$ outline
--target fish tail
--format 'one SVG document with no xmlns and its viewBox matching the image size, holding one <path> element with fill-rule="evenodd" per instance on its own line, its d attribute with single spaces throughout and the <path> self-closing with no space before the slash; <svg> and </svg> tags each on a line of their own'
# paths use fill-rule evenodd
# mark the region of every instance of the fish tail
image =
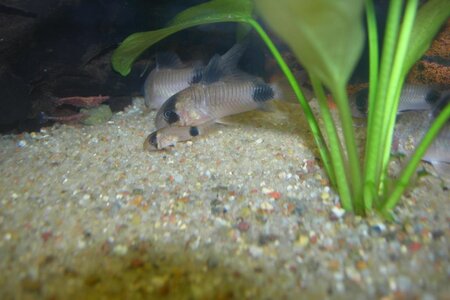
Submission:
<svg viewBox="0 0 450 300">
<path fill-rule="evenodd" d="M 282 76 L 275 79 L 271 85 L 275 93 L 275 99 L 281 100 L 290 103 L 299 103 L 295 93 L 286 77 Z M 314 96 L 312 90 L 305 85 L 306 81 L 305 77 L 303 73 L 296 73 L 295 76 L 300 87 L 302 92 L 307 100 L 310 101 Z"/>
</svg>

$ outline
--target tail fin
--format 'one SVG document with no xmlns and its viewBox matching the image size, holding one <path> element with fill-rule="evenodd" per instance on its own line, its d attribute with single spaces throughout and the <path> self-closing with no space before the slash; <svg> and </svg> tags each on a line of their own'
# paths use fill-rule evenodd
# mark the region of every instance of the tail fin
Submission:
<svg viewBox="0 0 450 300">
<path fill-rule="evenodd" d="M 282 75 L 278 75 L 273 81 L 272 86 L 275 92 L 275 98 L 289 103 L 299 103 L 297 97 L 294 92 L 289 82 L 286 77 Z M 313 92 L 307 85 L 307 77 L 306 72 L 302 71 L 294 74 L 295 78 L 296 78 L 301 90 L 307 101 L 313 100 L 314 96 Z"/>
</svg>

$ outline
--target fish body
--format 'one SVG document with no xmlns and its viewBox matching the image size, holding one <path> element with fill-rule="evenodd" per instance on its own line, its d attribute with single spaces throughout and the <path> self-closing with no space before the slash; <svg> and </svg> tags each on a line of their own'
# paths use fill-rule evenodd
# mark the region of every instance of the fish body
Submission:
<svg viewBox="0 0 450 300">
<path fill-rule="evenodd" d="M 157 109 L 169 98 L 176 93 L 188 87 L 193 84 L 197 83 L 201 80 L 204 67 L 201 63 L 197 63 L 191 66 L 185 66 L 175 54 L 169 54 L 158 54 L 156 58 L 156 67 L 150 73 L 144 83 L 144 97 L 146 106 L 152 109 Z"/>
<path fill-rule="evenodd" d="M 426 161 L 432 164 L 438 173 L 444 177 L 450 179 L 450 122 L 447 122 L 442 129 L 428 149 L 422 160 Z"/>
<path fill-rule="evenodd" d="M 240 80 L 222 81 L 207 85 L 200 84 L 194 85 L 176 94 L 163 104 L 157 114 L 155 121 L 156 128 L 162 128 L 168 126 L 185 126 L 198 125 L 207 122 L 217 120 L 224 117 L 256 109 L 263 107 L 266 102 L 280 97 L 280 93 L 276 85 L 272 84 L 267 84 L 260 80 L 245 80 Z"/>
<path fill-rule="evenodd" d="M 146 107 L 156 110 L 160 108 L 162 104 L 174 94 L 202 81 L 205 68 L 201 63 L 197 62 L 190 66 L 184 65 L 176 54 L 170 53 L 162 53 L 156 55 L 156 68 L 151 71 L 144 84 L 144 95 Z M 235 68 L 238 62 L 245 50 L 246 44 L 236 44 L 221 56 L 216 55 L 222 64 L 228 64 L 230 68 Z"/>
<path fill-rule="evenodd" d="M 201 135 L 204 135 L 211 130 L 214 124 L 210 122 L 197 126 L 175 126 L 165 127 L 155 131 L 150 134 L 146 139 L 143 146 L 145 151 L 153 151 L 162 150 L 175 145 L 179 142 L 187 141 Z"/>
<path fill-rule="evenodd" d="M 434 88 L 426 85 L 410 84 L 405 84 L 401 94 L 397 113 L 400 114 L 409 111 L 413 111 L 428 110 L 432 109 L 441 98 L 441 92 Z M 352 97 L 351 102 L 352 116 L 359 118 L 363 118 L 367 116 L 368 106 L 368 89 L 366 88 L 358 92 Z"/>
<path fill-rule="evenodd" d="M 164 103 L 158 111 L 155 121 L 156 128 L 159 129 L 168 126 L 193 126 L 208 122 L 217 120 L 223 117 L 240 113 L 263 107 L 265 103 L 280 96 L 280 92 L 276 84 L 271 84 L 265 83 L 262 79 L 243 72 L 237 69 L 237 57 L 240 57 L 242 45 L 237 44 L 222 56 L 216 55 L 210 60 L 203 73 L 201 81 L 197 84 L 192 85 L 172 96 Z"/>
<path fill-rule="evenodd" d="M 397 151 L 404 154 L 409 155 L 414 151 L 429 128 L 437 116 L 445 106 L 449 105 L 450 101 L 450 92 L 443 92 L 442 97 L 432 110 L 416 111 L 410 111 L 405 113 L 398 117 L 394 133 L 394 141 L 398 144 Z M 434 168 L 442 178 L 450 180 L 450 121 L 447 121 L 425 153 L 422 160 L 432 164 Z"/>
</svg>

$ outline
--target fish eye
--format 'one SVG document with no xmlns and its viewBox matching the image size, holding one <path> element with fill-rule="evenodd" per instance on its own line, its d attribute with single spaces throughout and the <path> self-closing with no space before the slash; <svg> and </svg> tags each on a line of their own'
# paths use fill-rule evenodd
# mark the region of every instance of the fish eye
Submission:
<svg viewBox="0 0 450 300">
<path fill-rule="evenodd" d="M 158 148 L 157 137 L 157 132 L 153 132 L 153 133 L 149 135 L 148 140 L 150 144 L 151 145 L 157 149 Z"/>
<path fill-rule="evenodd" d="M 178 114 L 174 111 L 172 110 L 165 110 L 163 114 L 164 119 L 170 124 L 176 123 L 180 118 Z"/>
</svg>

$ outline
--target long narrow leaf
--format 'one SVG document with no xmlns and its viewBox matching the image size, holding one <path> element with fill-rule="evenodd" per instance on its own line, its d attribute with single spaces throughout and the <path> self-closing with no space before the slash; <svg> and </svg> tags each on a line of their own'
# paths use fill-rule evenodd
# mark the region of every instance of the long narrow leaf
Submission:
<svg viewBox="0 0 450 300">
<path fill-rule="evenodd" d="M 313 134 L 317 146 L 322 159 L 323 163 L 332 185 L 336 187 L 337 181 L 336 176 L 332 164 L 332 160 L 330 153 L 326 144 L 319 126 L 310 106 L 303 94 L 294 76 L 285 62 L 277 49 L 269 37 L 256 20 L 250 20 L 249 24 L 255 29 L 266 44 L 288 80 L 305 114 L 305 116 Z"/>
<path fill-rule="evenodd" d="M 376 193 L 371 199 L 377 199 L 380 192 L 381 162 L 382 158 L 383 140 L 387 134 L 381 130 L 386 119 L 384 112 L 385 102 L 395 51 L 398 35 L 398 30 L 400 21 L 402 1 L 390 1 L 388 17 L 384 37 L 380 68 L 376 93 L 373 104 L 368 104 L 374 109 L 368 112 L 370 125 L 367 129 L 366 147 L 364 175 L 365 195 L 371 191 Z"/>
<path fill-rule="evenodd" d="M 311 80 L 320 108 L 320 113 L 322 117 L 330 148 L 331 161 L 334 172 L 336 176 L 336 183 L 338 192 L 340 196 L 342 207 L 348 211 L 353 211 L 353 198 L 350 189 L 349 180 L 346 171 L 346 164 L 345 155 L 331 115 L 323 88 L 318 79 L 311 75 Z"/>
<path fill-rule="evenodd" d="M 394 190 L 386 201 L 381 209 L 381 211 L 385 214 L 389 213 L 390 210 L 394 208 L 403 193 L 407 187 L 409 182 L 415 171 L 421 159 L 430 145 L 438 134 L 440 130 L 450 118 L 450 105 L 447 105 L 444 109 L 438 116 L 416 149 L 409 161 L 407 165 L 400 176 L 398 180 Z"/>
<path fill-rule="evenodd" d="M 409 0 L 406 5 L 395 54 L 388 90 L 385 101 L 385 109 L 384 111 L 385 121 L 382 125 L 382 131 L 385 135 L 383 140 L 382 157 L 382 168 L 380 181 L 384 182 L 387 175 L 387 171 L 390 155 L 392 143 L 392 138 L 394 130 L 396 116 L 398 108 L 400 96 L 404 81 L 404 77 L 402 73 L 402 68 L 404 65 L 405 57 L 408 50 L 407 46 L 411 37 L 411 31 L 414 21 L 418 4 L 418 0 Z"/>
</svg>

